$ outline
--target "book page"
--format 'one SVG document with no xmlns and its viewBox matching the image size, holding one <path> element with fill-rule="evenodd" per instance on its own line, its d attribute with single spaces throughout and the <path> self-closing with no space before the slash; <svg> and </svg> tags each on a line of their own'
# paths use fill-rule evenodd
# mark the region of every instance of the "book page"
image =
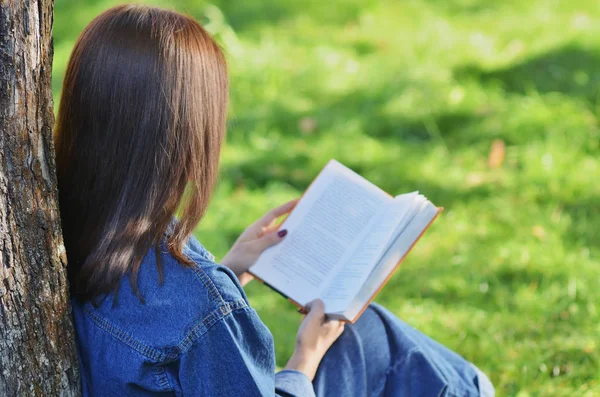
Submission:
<svg viewBox="0 0 600 397">
<path fill-rule="evenodd" d="M 281 229 L 288 229 L 288 234 L 282 242 L 264 251 L 255 264 L 250 268 L 250 272 L 285 295 L 302 305 L 321 296 L 322 291 L 339 270 L 344 258 L 349 255 L 365 234 L 365 226 L 372 223 L 377 212 L 387 203 L 392 201 L 391 197 L 374 185 L 336 161 L 332 159 L 313 182 L 295 208 L 281 226 Z"/>
<path fill-rule="evenodd" d="M 417 192 L 398 196 L 380 210 L 376 215 L 374 220 L 368 228 L 364 238 L 355 246 L 345 262 L 325 290 L 322 297 L 328 304 L 328 310 L 336 312 L 345 310 L 350 302 L 356 295 L 360 288 L 390 244 L 391 240 L 395 239 L 398 226 L 402 224 L 404 219 L 411 217 L 414 210 L 412 205 L 418 196 Z"/>
<path fill-rule="evenodd" d="M 404 258 L 411 248 L 438 213 L 439 209 L 430 202 L 426 201 L 421 203 L 414 216 L 392 243 L 377 265 L 376 265 L 363 284 L 355 297 L 344 313 L 344 317 L 353 321 L 358 314 L 371 299 L 385 281 L 390 274 L 397 266 L 400 261 Z"/>
</svg>

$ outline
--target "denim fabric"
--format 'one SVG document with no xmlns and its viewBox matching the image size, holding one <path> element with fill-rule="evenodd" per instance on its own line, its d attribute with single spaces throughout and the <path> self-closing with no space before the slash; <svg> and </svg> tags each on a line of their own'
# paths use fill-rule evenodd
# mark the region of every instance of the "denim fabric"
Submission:
<svg viewBox="0 0 600 397">
<path fill-rule="evenodd" d="M 463 397 L 472 396 L 493 397 L 494 390 L 486 375 L 460 356 L 404 323 L 380 305 L 371 304 L 355 324 L 346 325 L 344 333 L 332 346 L 322 361 L 314 381 L 316 396 L 436 396 Z"/>
<path fill-rule="evenodd" d="M 275 355 L 272 335 L 248 303 L 246 296 L 234 274 L 228 269 L 213 262 L 213 257 L 192 237 L 183 251 L 196 263 L 191 267 L 183 267 L 164 248 L 161 253 L 164 281 L 160 285 L 154 249 L 150 250 L 142 262 L 138 276 L 138 287 L 144 302 L 136 296 L 127 278 L 123 279 L 116 301 L 111 295 L 97 305 L 73 299 L 73 314 L 82 373 L 83 392 L 85 396 L 156 396 L 160 395 L 215 396 L 258 396 L 262 395 L 309 396 L 322 396 L 409 395 L 477 395 L 477 373 L 469 363 L 406 325 L 378 306 L 372 306 L 355 325 L 350 325 L 324 358 L 313 385 L 303 373 L 286 370 L 275 374 Z"/>
<path fill-rule="evenodd" d="M 213 263 L 213 257 L 192 237 L 184 252 L 196 263 L 192 268 L 182 266 L 165 250 L 161 253 L 164 281 L 160 286 L 154 249 L 149 252 L 142 262 L 138 276 L 138 287 L 144 303 L 136 296 L 127 278 L 123 279 L 116 301 L 110 296 L 103 300 L 96 307 L 89 302 L 72 300 L 79 358 L 81 362 L 83 394 L 87 396 L 144 396 L 167 395 L 240 396 L 273 395 L 276 387 L 288 395 L 314 395 L 311 383 L 305 375 L 296 371 L 285 371 L 280 375 L 275 375 L 274 345 L 272 335 L 249 304 L 243 290 L 234 274 L 228 269 Z"/>
</svg>

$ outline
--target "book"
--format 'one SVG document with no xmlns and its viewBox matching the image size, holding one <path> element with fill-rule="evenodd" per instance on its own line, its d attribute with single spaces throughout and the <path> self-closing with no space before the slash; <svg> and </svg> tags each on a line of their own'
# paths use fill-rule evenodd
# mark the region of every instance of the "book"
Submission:
<svg viewBox="0 0 600 397">
<path fill-rule="evenodd" d="M 279 227 L 288 231 L 286 238 L 280 243 L 264 251 L 249 271 L 256 278 L 281 294 L 302 309 L 309 302 L 318 298 L 323 300 L 327 317 L 347 322 L 355 322 L 385 284 L 415 244 L 442 210 L 416 191 L 393 197 L 372 183 L 335 160 L 331 160 L 310 185 L 294 208 Z"/>
</svg>

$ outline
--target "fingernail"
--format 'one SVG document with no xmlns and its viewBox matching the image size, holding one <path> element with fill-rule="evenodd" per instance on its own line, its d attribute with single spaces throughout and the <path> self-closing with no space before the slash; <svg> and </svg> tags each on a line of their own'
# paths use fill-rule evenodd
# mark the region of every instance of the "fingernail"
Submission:
<svg viewBox="0 0 600 397">
<path fill-rule="evenodd" d="M 284 229 L 277 232 L 277 233 L 280 238 L 282 238 L 286 236 L 287 234 L 287 229 Z"/>
</svg>

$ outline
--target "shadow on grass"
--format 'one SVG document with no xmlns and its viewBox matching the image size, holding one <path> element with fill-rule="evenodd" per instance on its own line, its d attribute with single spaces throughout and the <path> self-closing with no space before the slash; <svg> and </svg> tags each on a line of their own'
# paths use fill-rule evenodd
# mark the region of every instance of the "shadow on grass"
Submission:
<svg viewBox="0 0 600 397">
<path fill-rule="evenodd" d="M 275 0 L 254 0 L 239 2 L 234 2 L 227 0 L 220 0 L 211 2 L 220 8 L 234 30 L 240 32 L 264 25 L 274 25 L 301 16 L 308 17 L 315 20 L 329 24 L 342 25 L 357 20 L 364 10 L 376 2 L 372 0 L 340 0 L 333 2 L 320 2 L 318 7 L 309 6 L 305 3 L 299 2 Z M 186 3 L 197 4 L 196 0 L 187 0 Z"/>
<path fill-rule="evenodd" d="M 379 143 L 382 148 L 397 148 L 398 159 L 373 157 L 367 162 L 353 159 L 352 153 L 344 153 L 345 164 L 361 175 L 372 175 L 374 170 L 381 170 L 374 183 L 392 194 L 415 190 L 423 191 L 432 201 L 451 207 L 455 204 L 484 200 L 491 196 L 497 187 L 493 184 L 444 186 L 411 172 L 410 168 L 420 164 L 430 151 L 441 148 L 457 152 L 475 147 L 481 148 L 484 160 L 491 141 L 498 136 L 493 132 L 480 133 L 476 126 L 481 124 L 483 116 L 464 110 L 449 111 L 412 117 L 401 113 L 391 114 L 385 111 L 386 104 L 401 95 L 405 87 L 403 81 L 380 89 L 359 90 L 341 95 L 332 95 L 325 92 L 311 93 L 320 107 L 314 112 L 296 112 L 279 103 L 271 103 L 260 117 L 248 112 L 233 120 L 229 134 L 233 142 L 244 145 L 245 140 L 249 140 L 248 131 L 257 131 L 256 125 L 261 124 L 261 130 L 276 131 L 277 148 L 271 151 L 258 151 L 251 156 L 234 164 L 222 168 L 223 174 L 252 189 L 262 189 L 274 181 L 285 183 L 302 192 L 310 183 L 320 168 L 328 158 L 322 156 L 318 159 L 314 158 L 311 148 L 319 146 L 326 135 L 332 136 L 345 130 L 349 121 L 357 132 L 355 136 L 343 135 L 339 146 L 357 147 L 347 139 L 360 139 L 371 138 Z M 300 121 L 306 118 L 313 119 L 318 128 L 310 133 L 303 133 L 299 127 Z M 285 145 L 292 146 L 300 142 L 307 148 L 303 150 L 287 150 Z"/>
<path fill-rule="evenodd" d="M 237 2 L 226 0 L 172 0 L 171 5 L 167 7 L 189 14 L 197 18 L 202 17 L 204 7 L 210 4 L 217 6 L 223 13 L 228 23 L 236 32 L 240 33 L 264 26 L 272 26 L 299 17 L 305 16 L 319 21 L 337 25 L 342 25 L 357 20 L 364 10 L 376 1 L 372 0 L 340 0 L 332 3 L 325 2 L 316 7 L 307 7 L 307 4 L 300 2 L 289 2 L 277 0 L 249 0 Z M 76 12 L 86 14 L 86 10 L 100 12 L 112 6 L 129 2 L 114 0 L 87 0 L 83 1 L 61 0 L 55 0 L 55 10 L 60 15 L 72 15 Z M 61 33 L 77 26 L 64 24 L 66 29 L 61 29 Z M 152 4 L 152 0 L 144 2 Z"/>
<path fill-rule="evenodd" d="M 488 13 L 504 6 L 503 2 L 492 1 L 488 0 L 472 0 L 468 1 L 460 0 L 425 0 L 424 2 L 434 5 L 437 8 L 445 11 L 454 15 L 460 15 L 475 16 L 481 13 Z"/>
<path fill-rule="evenodd" d="M 575 249 L 587 249 L 591 251 L 590 254 L 594 257 L 600 258 L 600 247 L 598 243 L 600 240 L 600 232 L 598 228 L 600 224 L 600 198 L 591 195 L 586 197 L 581 197 L 576 199 L 563 202 L 560 209 L 561 212 L 568 215 L 571 220 L 568 233 L 565 237 L 565 242 Z"/>
<path fill-rule="evenodd" d="M 508 92 L 527 95 L 533 92 L 546 93 L 557 92 L 571 97 L 580 99 L 594 106 L 599 103 L 600 97 L 600 56 L 594 51 L 574 45 L 568 45 L 526 60 L 519 64 L 496 70 L 489 70 L 473 65 L 468 65 L 456 70 L 454 75 L 459 79 L 475 79 L 484 84 L 497 83 Z"/>
</svg>

